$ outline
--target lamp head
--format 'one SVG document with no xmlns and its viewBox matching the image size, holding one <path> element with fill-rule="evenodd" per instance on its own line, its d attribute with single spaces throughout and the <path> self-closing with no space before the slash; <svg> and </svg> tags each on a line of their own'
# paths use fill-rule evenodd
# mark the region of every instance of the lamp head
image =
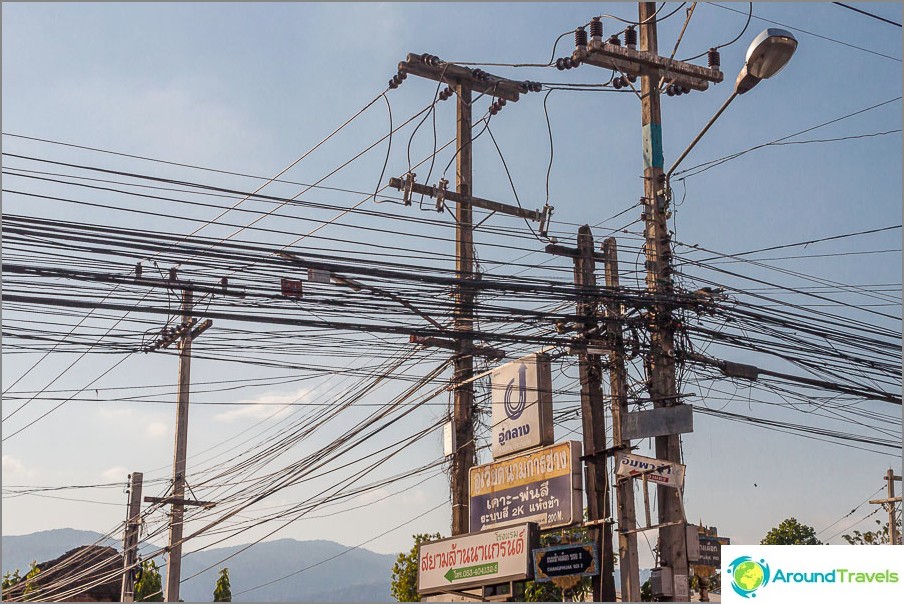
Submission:
<svg viewBox="0 0 904 604">
<path fill-rule="evenodd" d="M 771 77 L 778 73 L 788 62 L 797 48 L 797 41 L 791 32 L 777 28 L 769 28 L 759 34 L 750 45 L 747 52 L 745 65 L 742 69 L 736 82 L 736 92 L 741 95 L 754 87 L 760 81 Z"/>
</svg>

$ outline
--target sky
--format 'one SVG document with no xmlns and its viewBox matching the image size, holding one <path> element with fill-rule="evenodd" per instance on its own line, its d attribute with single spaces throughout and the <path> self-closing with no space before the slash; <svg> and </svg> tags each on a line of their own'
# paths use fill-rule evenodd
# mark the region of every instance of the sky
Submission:
<svg viewBox="0 0 904 604">
<path fill-rule="evenodd" d="M 191 170 L 176 163 L 264 177 L 277 175 L 296 183 L 312 183 L 388 132 L 388 112 L 380 95 L 406 54 L 428 52 L 448 61 L 479 64 L 499 76 L 568 85 L 606 83 L 610 73 L 587 65 L 568 71 L 514 64 L 544 64 L 573 50 L 570 34 L 552 51 L 557 37 L 603 14 L 606 37 L 637 16 L 636 5 L 628 3 L 4 3 L 2 9 L 2 152 L 248 190 L 249 178 Z M 673 231 L 678 253 L 701 254 L 685 246 L 735 253 L 901 224 L 901 29 L 829 3 L 754 3 L 750 24 L 738 39 L 720 50 L 725 81 L 702 93 L 662 98 L 664 157 L 668 167 L 727 98 L 749 42 L 766 26 L 792 27 L 800 45 L 784 71 L 733 102 L 684 162 L 684 169 L 846 117 L 790 140 L 826 141 L 766 146 L 674 184 Z M 147 494 L 162 494 L 172 458 L 174 407 L 125 400 L 151 384 L 172 400 L 177 366 L 173 355 L 133 355 L 107 373 L 117 355 L 55 353 L 28 371 L 43 354 L 8 349 L 4 338 L 3 371 L 3 400 L 3 535 L 15 535 L 65 526 L 107 532 L 123 519 L 127 473 L 144 471 Z M 483 136 L 474 147 L 474 195 L 513 204 L 512 183 L 525 207 L 555 206 L 553 229 L 565 240 L 582 224 L 595 225 L 594 236 L 620 238 L 623 286 L 642 286 L 636 222 L 634 205 L 643 192 L 639 99 L 610 92 L 562 90 L 546 93 L 528 93 L 493 117 L 493 140 Z M 686 504 L 689 520 L 713 526 L 737 543 L 754 543 L 789 515 L 817 529 L 824 540 L 841 543 L 840 531 L 873 527 L 875 506 L 864 505 L 882 487 L 885 470 L 900 467 L 900 453 L 879 454 L 697 414 L 694 431 L 681 439 L 687 471 Z M 243 438 L 300 412 L 281 403 L 329 401 L 351 383 L 340 374 L 291 383 L 291 371 L 203 359 L 193 361 L 193 401 L 232 404 L 195 406 L 190 419 L 189 472 L 214 469 Z M 409 549 L 413 532 L 449 532 L 447 478 L 434 472 L 357 496 L 348 512 L 326 518 L 318 512 L 285 526 L 271 538 L 328 539 L 389 554 Z M 810 246 L 802 258 L 778 259 L 764 275 L 788 288 L 818 284 L 855 305 L 864 301 L 839 285 L 885 285 L 891 316 L 865 319 L 900 333 L 901 233 L 900 229 Z M 338 188 L 369 192 L 434 149 L 433 128 L 442 142 L 454 134 L 454 104 L 449 100 L 411 137 L 411 127 L 396 136 L 388 158 L 383 144 L 323 182 Z M 4 175 L 3 212 L 13 214 L 187 234 L 218 215 L 212 208 L 187 207 L 182 218 L 139 215 L 9 194 L 22 180 Z M 406 223 L 403 233 L 361 231 L 375 218 L 348 213 L 318 232 L 353 251 L 436 235 L 417 243 L 427 264 L 433 252 L 451 253 L 450 229 Z M 698 3 L 675 57 L 685 59 L 732 40 L 746 27 L 748 3 Z M 711 390 L 689 384 L 698 404 L 787 421 L 800 421 L 799 411 L 757 403 L 746 384 L 725 382 Z M 387 95 L 395 126 L 433 101 L 436 83 L 410 77 Z M 567 266 L 542 254 L 543 242 L 522 238 L 521 249 L 493 248 L 495 232 L 491 228 L 475 236 L 480 259 L 504 261 L 532 253 L 528 262 Z M 84 388 L 107 401 L 70 401 L 18 435 L 9 435 L 57 404 L 37 397 L 20 414 L 6 419 L 28 392 Z M 436 430 L 374 477 L 395 474 L 442 455 L 442 430 Z M 268 243 L 285 245 L 336 213 L 312 208 L 295 223 L 273 215 L 260 224 L 294 231 L 272 235 Z M 320 448 L 361 417 L 341 417 L 285 454 L 286 463 Z M 446 400 L 406 417 L 393 427 L 393 436 L 414 433 L 444 417 Z M 684 24 L 688 4 L 659 24 L 660 54 L 669 54 Z M 330 483 L 322 477 L 276 494 L 262 505 L 286 505 Z M 377 362 L 366 355 L 376 340 L 362 335 L 362 350 L 320 362 L 350 367 Z M 228 379 L 263 380 L 257 387 L 207 392 L 199 385 Z M 900 3 L 857 3 L 863 9 L 900 23 Z M 13 492 L 23 486 L 112 485 L 20 496 Z M 315 190 L 311 199 L 347 206 L 362 200 L 336 191 Z M 522 221 L 494 215 L 487 224 L 529 235 Z M 579 439 L 574 418 L 556 426 L 556 440 Z M 365 207 L 393 213 L 417 213 L 416 208 L 370 202 Z M 174 162 L 166 165 L 23 137 Z M 275 182 L 264 192 L 291 197 L 301 186 Z M 216 223 L 205 226 L 205 236 L 226 238 L 235 228 Z M 371 394 L 370 402 L 384 401 L 402 387 L 389 383 Z M 4 168 L 37 169 L 25 159 L 4 156 Z M 268 532 L 255 528 L 223 544 L 246 543 Z M 365 106 L 353 123 L 307 154 Z M 649 549 L 641 538 L 641 565 L 653 565 Z M 105 330 L 112 321 L 101 317 L 84 325 Z M 558 381 L 574 379 L 576 368 L 563 366 Z M 375 451 L 390 436 L 381 434 L 363 450 Z M 452 156 L 438 155 L 433 180 Z M 577 403 L 573 397 L 555 400 L 560 410 Z M 869 407 L 899 419 L 899 409 Z M 18 316 L 5 308 L 4 329 Z M 661 14 L 672 13 L 679 3 L 667 3 Z M 551 131 L 554 153 L 548 179 Z"/>
</svg>

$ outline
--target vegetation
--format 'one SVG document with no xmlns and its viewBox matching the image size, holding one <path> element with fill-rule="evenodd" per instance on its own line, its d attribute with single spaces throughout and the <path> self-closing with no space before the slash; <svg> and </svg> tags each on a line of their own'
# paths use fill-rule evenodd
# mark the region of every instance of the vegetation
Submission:
<svg viewBox="0 0 904 604">
<path fill-rule="evenodd" d="M 889 523 L 882 524 L 879 520 L 876 520 L 877 530 L 862 532 L 858 530 L 854 530 L 852 535 L 848 534 L 843 535 L 843 539 L 852 545 L 881 545 L 890 544 Z M 898 525 L 898 534 L 901 534 L 901 523 L 899 520 Z"/>
<path fill-rule="evenodd" d="M 146 560 L 141 563 L 137 575 L 134 590 L 134 601 L 159 602 L 164 601 L 162 583 L 160 574 L 155 562 L 152 560 Z"/>
<path fill-rule="evenodd" d="M 33 597 L 38 596 L 40 592 L 36 578 L 41 571 L 35 560 L 30 563 L 30 569 L 23 579 L 18 568 L 14 572 L 7 571 L 3 576 L 2 582 L 3 600 L 5 601 L 9 600 L 9 590 L 20 583 L 24 582 L 24 589 L 21 594 L 22 597 L 27 596 Z"/>
<path fill-rule="evenodd" d="M 434 534 L 413 534 L 414 544 L 408 554 L 400 553 L 393 567 L 390 590 L 391 596 L 400 602 L 420 602 L 417 588 L 418 556 L 418 548 L 421 543 L 437 540 L 441 538 L 440 533 Z"/>
<path fill-rule="evenodd" d="M 552 582 L 538 582 L 530 581 L 525 584 L 525 602 L 582 601 L 592 592 L 592 585 L 589 577 L 582 577 L 575 587 L 564 590 Z M 540 546 L 545 547 L 578 543 L 583 543 L 589 541 L 588 529 L 581 527 L 575 527 L 553 532 L 541 534 Z"/>
<path fill-rule="evenodd" d="M 224 568 L 220 570 L 220 574 L 216 583 L 215 589 L 213 594 L 214 602 L 232 602 L 232 596 L 228 568 Z"/>
<path fill-rule="evenodd" d="M 791 517 L 781 522 L 779 526 L 774 528 L 761 540 L 761 544 L 766 545 L 820 545 L 823 543 L 816 538 L 815 530 L 811 527 L 806 525 L 800 524 L 795 518 Z"/>
</svg>

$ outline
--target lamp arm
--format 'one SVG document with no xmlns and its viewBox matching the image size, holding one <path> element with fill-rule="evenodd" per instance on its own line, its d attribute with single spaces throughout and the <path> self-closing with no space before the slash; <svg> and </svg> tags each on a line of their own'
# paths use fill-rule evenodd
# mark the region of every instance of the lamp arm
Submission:
<svg viewBox="0 0 904 604">
<path fill-rule="evenodd" d="M 667 172 L 665 178 L 667 184 L 671 176 L 675 170 L 706 133 L 709 129 L 725 110 L 732 101 L 740 94 L 736 89 L 728 98 L 715 114 L 708 122 L 700 132 L 683 152 Z"/>
</svg>

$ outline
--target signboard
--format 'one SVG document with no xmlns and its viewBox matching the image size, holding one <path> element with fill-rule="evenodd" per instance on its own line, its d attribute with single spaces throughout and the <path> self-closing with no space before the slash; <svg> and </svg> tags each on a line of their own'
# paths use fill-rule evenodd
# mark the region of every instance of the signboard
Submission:
<svg viewBox="0 0 904 604">
<path fill-rule="evenodd" d="M 308 281 L 315 283 L 327 284 L 331 284 L 331 274 L 329 271 L 317 269 L 309 268 L 308 271 Z"/>
<path fill-rule="evenodd" d="M 444 423 L 443 436 L 444 456 L 450 456 L 454 454 L 456 449 L 454 423 L 451 421 Z"/>
<path fill-rule="evenodd" d="M 582 521 L 582 477 L 579 459 L 581 454 L 581 442 L 568 441 L 514 457 L 471 468 L 469 472 L 470 530 L 474 532 L 524 522 L 537 522 L 542 530 L 567 526 Z"/>
<path fill-rule="evenodd" d="M 303 283 L 301 280 L 286 278 L 281 278 L 281 295 L 289 298 L 300 299 L 303 297 Z"/>
<path fill-rule="evenodd" d="M 721 567 L 721 545 L 730 545 L 730 539 L 726 537 L 715 537 L 700 535 L 698 536 L 700 556 L 697 564 L 701 566 L 712 567 L 716 569 Z"/>
<path fill-rule="evenodd" d="M 533 354 L 498 367 L 491 375 L 492 423 L 491 451 L 495 460 L 528 449 L 552 444 L 554 440 L 552 413 L 551 372 L 549 356 L 542 354 Z"/>
<path fill-rule="evenodd" d="M 542 548 L 533 550 L 534 574 L 534 582 L 548 582 L 558 577 L 569 576 L 591 576 L 600 574 L 599 557 L 595 543 L 584 543 L 582 544 L 565 545 Z"/>
<path fill-rule="evenodd" d="M 640 478 L 645 474 L 647 481 L 660 485 L 681 489 L 684 483 L 685 465 L 658 459 L 623 453 L 619 453 L 616 457 L 616 476 Z"/>
<path fill-rule="evenodd" d="M 693 432 L 693 409 L 691 405 L 681 404 L 673 406 L 623 414 L 622 433 L 622 439 L 631 440 L 674 434 Z"/>
<path fill-rule="evenodd" d="M 532 578 L 531 550 L 539 543 L 539 530 L 536 524 L 525 523 L 515 526 L 470 534 L 421 544 L 418 551 L 418 594 L 441 593 L 448 590 L 460 591 L 465 588 Z"/>
</svg>

